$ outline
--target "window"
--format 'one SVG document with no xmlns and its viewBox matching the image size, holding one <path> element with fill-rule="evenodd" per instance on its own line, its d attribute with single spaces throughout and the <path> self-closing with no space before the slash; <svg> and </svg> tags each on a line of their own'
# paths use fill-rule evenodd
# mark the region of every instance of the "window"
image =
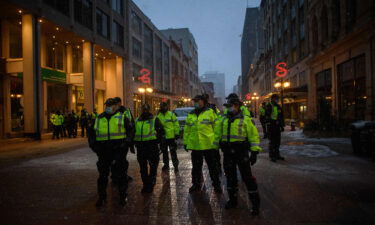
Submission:
<svg viewBox="0 0 375 225">
<path fill-rule="evenodd" d="M 318 30 L 317 19 L 315 15 L 314 18 L 313 18 L 311 27 L 312 33 L 312 41 L 313 49 L 316 50 L 317 50 L 318 44 Z"/>
<path fill-rule="evenodd" d="M 141 60 L 142 58 L 142 43 L 135 38 L 133 36 L 132 41 L 132 54 L 134 58 Z"/>
<path fill-rule="evenodd" d="M 68 0 L 43 0 L 43 2 L 56 10 L 66 15 L 69 15 L 70 1 Z"/>
<path fill-rule="evenodd" d="M 11 24 L 9 28 L 9 57 L 12 58 L 22 58 L 22 35 L 21 26 L 19 26 L 15 24 Z"/>
<path fill-rule="evenodd" d="M 162 44 L 162 40 L 158 37 L 156 35 L 155 40 L 155 64 L 156 62 L 155 69 L 155 77 L 154 75 L 155 83 L 156 87 L 157 87 L 160 89 L 162 89 L 163 73 L 162 69 L 163 65 L 163 59 Z"/>
<path fill-rule="evenodd" d="M 357 12 L 356 14 L 357 6 L 357 1 L 355 0 L 346 0 L 346 26 L 347 32 L 353 31 L 352 30 L 355 24 L 356 20 Z"/>
<path fill-rule="evenodd" d="M 168 91 L 170 91 L 170 82 L 169 84 L 170 78 L 170 67 L 169 52 L 169 48 L 164 42 L 163 47 L 163 54 L 164 72 L 164 76 L 163 74 L 164 81 L 163 90 Z"/>
<path fill-rule="evenodd" d="M 321 25 L 322 23 L 321 27 L 322 43 L 325 44 L 323 43 L 327 42 L 328 38 L 328 18 L 326 6 L 324 6 L 322 10 L 321 19 Z"/>
<path fill-rule="evenodd" d="M 299 73 L 299 79 L 298 77 L 299 81 L 299 86 L 302 86 L 307 85 L 306 73 L 307 72 L 303 71 Z"/>
<path fill-rule="evenodd" d="M 112 9 L 118 13 L 122 15 L 123 15 L 123 0 L 112 0 Z"/>
<path fill-rule="evenodd" d="M 142 68 L 142 67 L 134 63 L 133 64 L 133 71 L 132 75 L 133 73 L 133 78 L 135 81 L 139 81 L 138 78 L 140 75 L 140 71 Z"/>
<path fill-rule="evenodd" d="M 46 63 L 47 67 L 60 70 L 64 70 L 64 62 L 65 46 L 56 42 L 51 41 L 53 40 L 48 40 L 47 42 L 47 46 Z"/>
<path fill-rule="evenodd" d="M 138 15 L 133 11 L 132 10 L 131 17 L 131 25 L 133 32 L 134 30 L 136 34 L 141 35 L 142 33 L 142 21 Z"/>
<path fill-rule="evenodd" d="M 73 60 L 72 65 L 72 72 L 75 73 L 82 73 L 83 71 L 83 55 L 81 46 L 76 46 L 78 47 L 73 48 L 72 53 Z"/>
<path fill-rule="evenodd" d="M 123 47 L 124 45 L 124 30 L 122 26 L 115 21 L 113 21 L 113 29 L 114 43 L 119 46 Z"/>
<path fill-rule="evenodd" d="M 339 101 L 340 118 L 346 120 L 361 120 L 365 119 L 366 103 L 367 98 L 366 93 L 366 75 L 365 54 L 360 56 L 352 59 L 337 66 L 338 70 Z"/>
<path fill-rule="evenodd" d="M 318 120 L 322 122 L 331 116 L 332 100 L 332 92 L 331 90 L 332 86 L 331 69 L 327 69 L 316 74 L 316 83 L 317 105 L 317 112 Z"/>
<path fill-rule="evenodd" d="M 92 6 L 92 1 L 90 0 L 75 0 L 74 3 L 74 15 L 75 21 L 76 21 L 90 29 L 92 29 L 92 15 L 93 17 L 92 11 L 93 7 Z"/>
<path fill-rule="evenodd" d="M 104 72 L 103 59 L 98 57 L 95 57 L 95 80 L 102 80 L 103 82 L 104 78 Z"/>
<path fill-rule="evenodd" d="M 110 23 L 109 16 L 99 9 L 97 9 L 96 12 L 96 13 L 97 33 L 104 37 L 108 39 L 110 38 L 110 31 L 109 26 L 110 28 Z"/>
<path fill-rule="evenodd" d="M 154 68 L 153 67 L 153 33 L 151 29 L 146 26 L 144 26 L 144 36 L 143 34 L 144 51 L 143 53 L 145 66 L 150 69 Z"/>
</svg>

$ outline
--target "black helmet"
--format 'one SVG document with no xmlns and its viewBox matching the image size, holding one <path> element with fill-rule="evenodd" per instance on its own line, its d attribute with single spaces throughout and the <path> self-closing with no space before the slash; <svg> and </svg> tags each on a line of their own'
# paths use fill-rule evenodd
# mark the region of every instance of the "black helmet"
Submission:
<svg viewBox="0 0 375 225">
<path fill-rule="evenodd" d="M 120 97 L 115 97 L 113 98 L 114 104 L 116 104 L 123 102 L 122 101 Z"/>
<path fill-rule="evenodd" d="M 277 94 L 272 94 L 271 97 L 271 99 L 279 99 L 279 95 Z"/>
<path fill-rule="evenodd" d="M 111 106 L 115 104 L 116 104 L 116 103 L 113 98 L 109 98 L 105 101 L 104 105 L 107 106 Z"/>
<path fill-rule="evenodd" d="M 229 96 L 225 98 L 229 100 L 230 99 L 239 99 L 238 95 L 236 93 L 232 93 L 228 95 Z"/>
<path fill-rule="evenodd" d="M 228 99 L 226 103 L 223 104 L 224 106 L 229 107 L 233 105 L 240 105 L 243 103 L 237 98 L 232 98 Z"/>
<path fill-rule="evenodd" d="M 195 101 L 204 100 L 202 101 L 207 102 L 207 98 L 203 95 L 197 95 L 191 100 Z"/>
<path fill-rule="evenodd" d="M 145 103 L 147 104 L 143 104 L 141 107 L 141 110 L 144 111 L 150 111 L 150 107 L 151 108 L 149 104 Z"/>
</svg>

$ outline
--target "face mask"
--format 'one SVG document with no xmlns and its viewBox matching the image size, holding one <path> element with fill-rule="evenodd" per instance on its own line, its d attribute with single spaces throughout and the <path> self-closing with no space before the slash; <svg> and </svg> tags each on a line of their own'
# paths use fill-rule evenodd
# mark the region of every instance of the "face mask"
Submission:
<svg viewBox="0 0 375 225">
<path fill-rule="evenodd" d="M 112 114 L 113 112 L 112 107 L 107 107 L 106 106 L 105 111 L 107 114 Z"/>
<path fill-rule="evenodd" d="M 194 103 L 194 106 L 197 110 L 199 107 L 199 103 Z"/>
</svg>

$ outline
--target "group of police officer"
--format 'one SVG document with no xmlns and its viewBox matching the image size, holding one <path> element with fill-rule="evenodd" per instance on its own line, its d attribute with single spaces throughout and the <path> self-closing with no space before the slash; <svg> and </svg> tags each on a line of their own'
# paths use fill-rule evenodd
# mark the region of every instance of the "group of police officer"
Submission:
<svg viewBox="0 0 375 225">
<path fill-rule="evenodd" d="M 129 178 L 127 174 L 128 164 L 126 157 L 129 149 L 133 154 L 137 148 L 137 160 L 139 164 L 143 184 L 142 193 L 151 193 L 155 185 L 160 153 L 163 153 L 163 170 L 169 170 L 169 153 L 170 153 L 174 169 L 177 173 L 179 162 L 177 156 L 177 146 L 176 141 L 180 136 L 180 126 L 174 113 L 168 110 L 168 104 L 163 101 L 160 105 L 160 109 L 157 115 L 153 115 L 148 104 L 141 105 L 141 114 L 138 118 L 134 119 L 129 109 L 123 106 L 119 97 L 108 99 L 105 103 L 105 111 L 96 117 L 95 121 L 89 132 L 89 144 L 98 157 L 97 167 L 99 172 L 97 184 L 99 198 L 96 204 L 97 208 L 106 203 L 106 191 L 109 174 L 112 173 L 112 180 L 117 182 L 119 194 L 119 205 L 124 206 L 127 201 L 127 189 Z M 259 215 L 260 199 L 256 180 L 251 171 L 251 166 L 256 163 L 258 154 L 261 150 L 258 131 L 253 122 L 249 111 L 242 103 L 236 94 L 230 94 L 224 104 L 226 108 L 222 114 L 214 105 L 210 104 L 206 95 L 198 95 L 193 98 L 195 108 L 188 114 L 183 134 L 184 150 L 191 151 L 192 169 L 192 185 L 189 189 L 190 193 L 200 191 L 202 187 L 202 172 L 203 160 L 206 161 L 215 193 L 222 193 L 220 177 L 221 167 L 219 148 L 223 151 L 223 166 L 227 182 L 227 190 L 229 199 L 225 206 L 226 210 L 236 207 L 238 195 L 237 167 L 238 167 L 243 181 L 246 185 L 249 199 L 252 204 L 252 215 Z M 277 121 L 283 119 L 277 102 L 271 101 L 268 123 L 270 127 L 269 137 L 275 137 L 276 130 L 272 126 L 284 126 Z M 277 143 L 272 139 L 272 161 L 275 157 L 280 159 Z"/>
</svg>

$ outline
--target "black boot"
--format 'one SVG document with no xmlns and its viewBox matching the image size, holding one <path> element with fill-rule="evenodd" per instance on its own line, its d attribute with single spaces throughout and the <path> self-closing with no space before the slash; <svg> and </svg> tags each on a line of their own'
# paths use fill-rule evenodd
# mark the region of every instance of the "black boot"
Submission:
<svg viewBox="0 0 375 225">
<path fill-rule="evenodd" d="M 260 200 L 259 193 L 257 192 L 251 192 L 253 193 L 249 193 L 249 200 L 251 201 L 252 205 L 252 209 L 251 214 L 255 216 L 255 215 L 259 215 Z"/>
<path fill-rule="evenodd" d="M 229 199 L 225 205 L 225 209 L 229 209 L 236 208 L 237 206 L 237 193 L 229 191 L 228 190 Z"/>
</svg>

